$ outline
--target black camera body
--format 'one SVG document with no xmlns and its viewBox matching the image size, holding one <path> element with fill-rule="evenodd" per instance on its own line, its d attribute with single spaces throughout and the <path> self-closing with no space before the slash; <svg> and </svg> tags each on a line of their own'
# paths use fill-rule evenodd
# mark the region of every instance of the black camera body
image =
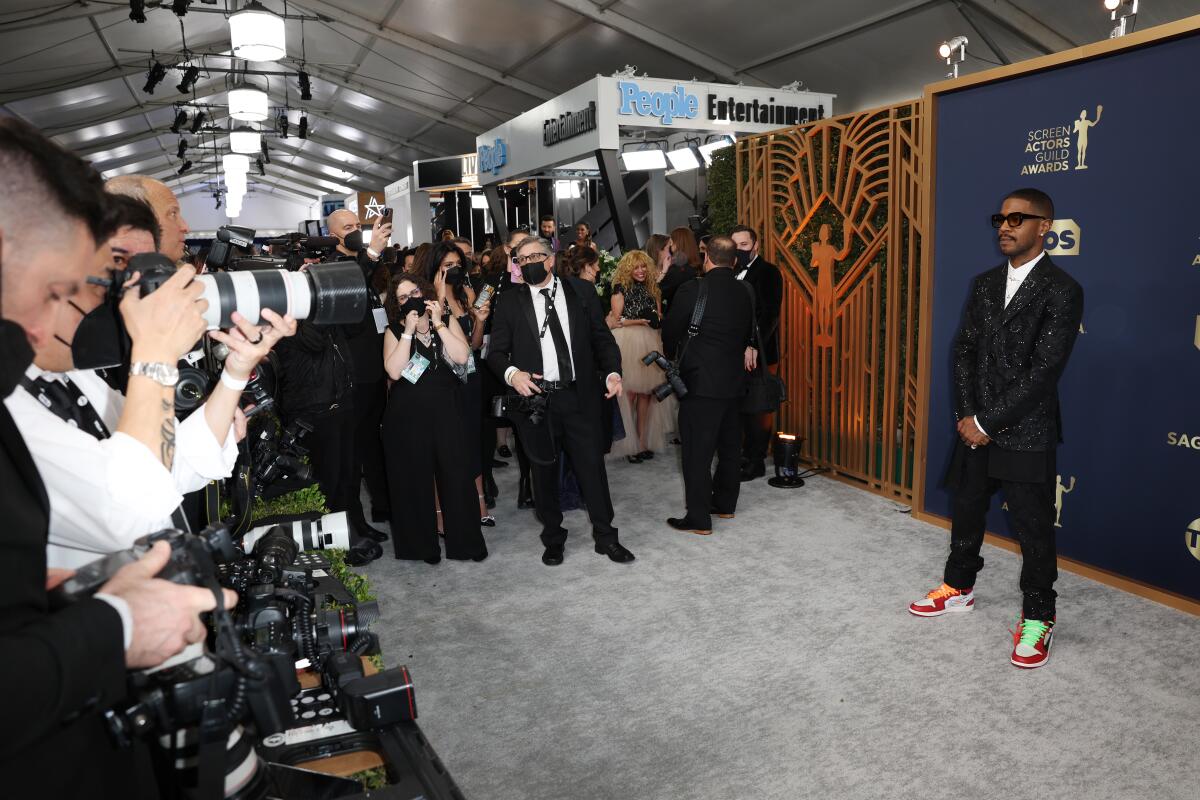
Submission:
<svg viewBox="0 0 1200 800">
<path fill-rule="evenodd" d="M 663 370 L 666 378 L 665 382 L 654 388 L 652 392 L 657 401 L 662 402 L 673 394 L 680 400 L 687 396 L 688 390 L 680 375 L 677 365 L 658 351 L 652 351 L 642 358 L 643 364 L 647 366 L 655 364 Z"/>
<path fill-rule="evenodd" d="M 519 414 L 527 418 L 531 424 L 538 425 L 543 422 L 549 410 L 549 397 L 544 391 L 526 397 L 514 392 L 509 394 L 496 396 L 493 400 L 493 416 L 500 418 L 506 417 L 510 418 L 515 414 Z M 534 380 L 535 385 L 544 388 L 542 380 Z"/>
</svg>

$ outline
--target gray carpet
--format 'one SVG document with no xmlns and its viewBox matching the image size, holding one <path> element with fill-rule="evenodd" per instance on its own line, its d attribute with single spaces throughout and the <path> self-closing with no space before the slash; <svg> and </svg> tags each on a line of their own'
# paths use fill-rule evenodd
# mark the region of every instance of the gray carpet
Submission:
<svg viewBox="0 0 1200 800">
<path fill-rule="evenodd" d="M 672 449 L 647 464 L 609 463 L 609 474 L 622 541 L 638 556 L 634 565 L 617 565 L 594 553 L 584 512 L 569 513 L 566 562 L 555 569 L 542 566 L 533 512 L 515 509 L 516 464 L 499 471 L 498 527 L 485 531 L 492 556 L 482 564 L 443 561 L 436 567 L 384 558 L 365 568 L 379 595 L 384 618 L 377 624 L 388 664 L 408 663 L 416 681 L 421 726 L 463 790 L 473 800 L 816 798 L 969 798 L 1194 799 L 1200 795 L 1195 767 L 1200 737 L 1200 620 L 1074 575 L 1062 574 L 1054 652 L 1047 668 L 1024 672 L 1009 665 L 1010 634 L 1020 612 L 1019 557 L 987 545 L 975 612 L 932 620 L 911 617 L 905 606 L 938 583 L 949 542 L 945 531 L 914 520 L 883 499 L 822 477 L 795 491 L 773 490 L 763 480 L 744 486 L 736 520 L 720 521 L 711 538 L 674 532 L 661 521 L 682 511 L 682 485 Z"/>
</svg>

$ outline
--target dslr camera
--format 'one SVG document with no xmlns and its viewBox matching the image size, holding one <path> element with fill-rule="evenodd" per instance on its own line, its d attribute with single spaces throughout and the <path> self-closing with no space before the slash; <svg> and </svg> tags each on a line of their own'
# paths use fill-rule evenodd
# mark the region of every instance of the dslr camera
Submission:
<svg viewBox="0 0 1200 800">
<path fill-rule="evenodd" d="M 549 409 L 549 396 L 544 392 L 536 393 L 528 397 L 515 393 L 497 396 L 493 400 L 493 416 L 500 418 L 510 418 L 515 414 L 520 414 L 528 419 L 531 424 L 538 425 L 544 421 Z M 544 389 L 541 379 L 535 379 L 533 383 Z"/>
<path fill-rule="evenodd" d="M 666 380 L 661 384 L 653 389 L 653 394 L 657 401 L 662 402 L 673 394 L 680 400 L 687 396 L 688 390 L 679 373 L 678 365 L 673 362 L 658 351 L 652 351 L 642 358 L 643 364 L 647 366 L 654 364 L 658 366 L 664 371 Z"/>
</svg>

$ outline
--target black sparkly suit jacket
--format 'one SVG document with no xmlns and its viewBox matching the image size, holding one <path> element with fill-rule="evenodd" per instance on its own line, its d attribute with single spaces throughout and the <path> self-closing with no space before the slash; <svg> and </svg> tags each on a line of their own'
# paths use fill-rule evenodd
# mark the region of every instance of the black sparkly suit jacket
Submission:
<svg viewBox="0 0 1200 800">
<path fill-rule="evenodd" d="M 1057 384 L 1066 366 L 1080 327 L 1083 309 L 1083 288 L 1045 255 L 1026 278 L 1007 307 L 1004 303 L 1009 266 L 1005 263 L 974 278 L 963 320 L 953 347 L 954 393 L 958 420 L 974 415 L 995 446 L 1010 451 L 1033 452 L 1053 450 L 1063 438 Z"/>
</svg>

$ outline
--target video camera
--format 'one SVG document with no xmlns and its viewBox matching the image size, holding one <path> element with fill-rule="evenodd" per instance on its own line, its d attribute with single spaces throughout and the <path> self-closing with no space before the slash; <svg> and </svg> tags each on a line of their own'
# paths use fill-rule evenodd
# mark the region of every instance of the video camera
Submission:
<svg viewBox="0 0 1200 800">
<path fill-rule="evenodd" d="M 687 395 L 688 390 L 680 375 L 677 365 L 658 351 L 652 351 L 642 358 L 642 363 L 647 366 L 655 364 L 663 370 L 666 378 L 665 382 L 654 388 L 652 392 L 657 401 L 662 402 L 674 393 L 680 401 Z"/>
<path fill-rule="evenodd" d="M 194 535 L 167 529 L 139 539 L 133 547 L 84 566 L 53 592 L 56 602 L 69 603 L 92 595 L 123 566 L 141 557 L 157 540 L 171 546 L 170 559 L 158 577 L 180 584 L 211 589 L 217 599 L 208 638 L 158 668 L 131 675 L 129 701 L 103 714 L 116 743 L 129 747 L 134 737 L 153 737 L 161 793 L 164 798 L 346 797 L 362 791 L 356 783 L 294 768 L 297 764 L 333 754 L 371 749 L 382 751 L 394 785 L 370 796 L 402 798 L 462 797 L 415 725 L 416 709 L 411 676 L 405 666 L 367 675 L 360 656 L 378 652 L 378 639 L 368 628 L 379 617 L 376 603 L 357 603 L 341 583 L 328 575 L 330 564 L 320 553 L 302 553 L 291 532 L 275 526 L 256 540 L 251 550 L 237 547 L 226 526 L 216 525 Z M 303 690 L 296 670 L 303 665 L 318 675 L 320 683 Z M 234 609 L 223 608 L 221 587 L 236 589 L 240 598 Z"/>
</svg>

